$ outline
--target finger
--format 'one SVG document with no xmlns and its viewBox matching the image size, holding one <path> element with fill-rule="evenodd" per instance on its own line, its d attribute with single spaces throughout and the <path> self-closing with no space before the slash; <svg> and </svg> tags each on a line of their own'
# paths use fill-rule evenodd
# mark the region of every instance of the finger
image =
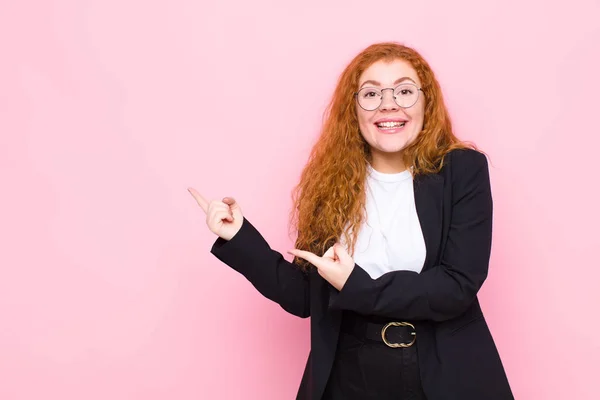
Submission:
<svg viewBox="0 0 600 400">
<path fill-rule="evenodd" d="M 233 197 L 224 197 L 223 199 L 223 203 L 229 206 L 233 213 L 238 214 L 236 215 L 241 216 L 241 208 L 239 204 Z"/>
<path fill-rule="evenodd" d="M 318 268 L 321 267 L 321 257 L 318 256 L 310 252 L 302 250 L 296 249 L 291 249 L 293 250 L 288 250 L 288 253 L 295 256 L 303 259 L 309 262 L 314 265 Z"/>
<path fill-rule="evenodd" d="M 208 203 L 206 199 L 196 190 L 193 188 L 189 187 L 188 190 L 190 193 L 194 198 L 198 204 L 203 210 L 206 214 L 208 207 Z"/>
<path fill-rule="evenodd" d="M 230 222 L 232 222 L 235 220 L 228 210 L 216 209 L 210 213 L 209 219 L 215 221 L 221 221 L 226 220 Z"/>
<path fill-rule="evenodd" d="M 208 212 L 210 213 L 212 209 L 219 210 L 224 210 L 231 211 L 230 206 L 221 201 L 215 200 L 214 200 L 210 202 L 208 206 Z"/>
<path fill-rule="evenodd" d="M 210 202 L 208 210 L 207 219 L 216 218 L 215 216 L 218 212 L 221 220 L 226 220 L 230 222 L 233 222 L 235 218 L 230 208 L 225 204 L 219 201 L 214 201 Z"/>
<path fill-rule="evenodd" d="M 224 197 L 222 201 L 226 204 L 230 206 L 233 206 L 236 202 L 234 198 L 230 197 Z"/>
</svg>

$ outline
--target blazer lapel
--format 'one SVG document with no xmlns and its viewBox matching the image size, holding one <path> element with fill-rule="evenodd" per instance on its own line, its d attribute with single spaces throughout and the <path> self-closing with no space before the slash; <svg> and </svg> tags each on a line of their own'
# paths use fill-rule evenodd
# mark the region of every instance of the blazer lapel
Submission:
<svg viewBox="0 0 600 400">
<path fill-rule="evenodd" d="M 416 175 L 413 182 L 416 209 L 424 238 L 426 249 L 426 256 L 423 268 L 423 271 L 435 265 L 438 261 L 439 250 L 442 232 L 443 216 L 443 200 L 444 180 L 443 176 L 436 174 Z"/>
</svg>

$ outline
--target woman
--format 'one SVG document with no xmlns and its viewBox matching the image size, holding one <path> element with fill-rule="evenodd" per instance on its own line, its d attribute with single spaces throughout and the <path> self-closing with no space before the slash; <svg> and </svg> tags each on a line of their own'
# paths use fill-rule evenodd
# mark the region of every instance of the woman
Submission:
<svg viewBox="0 0 600 400">
<path fill-rule="evenodd" d="M 355 57 L 342 74 L 330 105 L 321 136 L 315 146 L 295 191 L 292 221 L 298 232 L 293 264 L 285 260 L 279 252 L 272 250 L 256 229 L 243 217 L 240 206 L 230 197 L 208 203 L 195 189 L 189 189 L 207 215 L 207 227 L 218 236 L 211 250 L 216 257 L 245 276 L 266 297 L 280 304 L 285 310 L 300 317 L 311 317 L 311 350 L 297 399 L 352 399 L 505 400 L 513 397 L 499 356 L 476 296 L 488 273 L 492 225 L 492 201 L 486 156 L 455 138 L 439 85 L 428 63 L 414 50 L 396 43 L 373 44 Z"/>
</svg>

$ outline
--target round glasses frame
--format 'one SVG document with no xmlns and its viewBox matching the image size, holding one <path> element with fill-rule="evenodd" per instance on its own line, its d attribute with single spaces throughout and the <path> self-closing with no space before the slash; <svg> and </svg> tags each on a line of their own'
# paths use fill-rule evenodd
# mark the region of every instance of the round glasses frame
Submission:
<svg viewBox="0 0 600 400">
<path fill-rule="evenodd" d="M 414 106 L 417 102 L 420 96 L 419 92 L 423 92 L 422 88 L 418 87 L 414 84 L 410 83 L 402 83 L 393 88 L 385 88 L 381 89 L 369 87 L 362 88 L 358 91 L 353 94 L 358 104 L 363 110 L 368 111 L 373 111 L 379 108 L 383 102 L 383 95 L 384 90 L 392 90 L 392 94 L 394 94 L 397 88 L 404 86 L 413 86 L 416 90 L 417 95 L 413 103 L 407 106 L 399 104 L 398 101 L 397 96 L 393 95 L 394 102 L 400 107 L 405 109 Z M 381 92 L 381 96 L 380 101 L 377 107 L 371 109 L 363 107 L 358 97 L 359 93 L 365 89 L 373 89 L 377 90 Z"/>
</svg>

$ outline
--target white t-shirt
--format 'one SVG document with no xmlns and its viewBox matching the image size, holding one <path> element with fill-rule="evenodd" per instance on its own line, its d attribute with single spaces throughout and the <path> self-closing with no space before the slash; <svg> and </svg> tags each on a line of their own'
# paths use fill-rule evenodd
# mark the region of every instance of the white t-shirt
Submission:
<svg viewBox="0 0 600 400">
<path fill-rule="evenodd" d="M 399 173 L 382 173 L 375 170 L 369 164 L 367 176 L 366 220 L 360 228 L 358 238 L 353 257 L 355 262 L 361 267 L 374 279 L 388 272 L 396 270 L 410 270 L 420 273 L 424 264 L 426 253 L 425 243 L 416 210 L 413 185 L 413 178 L 409 170 Z M 342 235 L 341 243 L 347 248 Z"/>
</svg>

